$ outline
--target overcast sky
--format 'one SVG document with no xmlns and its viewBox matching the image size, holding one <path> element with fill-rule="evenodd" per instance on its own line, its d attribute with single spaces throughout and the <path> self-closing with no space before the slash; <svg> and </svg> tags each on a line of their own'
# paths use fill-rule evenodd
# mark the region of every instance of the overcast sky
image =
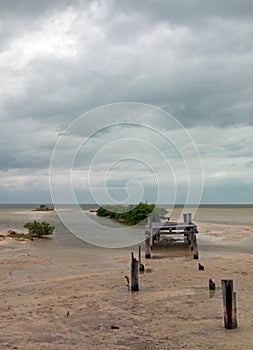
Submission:
<svg viewBox="0 0 253 350">
<path fill-rule="evenodd" d="M 0 112 L 1 121 L 0 138 L 1 175 L 0 180 L 0 203 L 51 203 L 50 186 L 55 201 L 72 202 L 70 191 L 79 202 L 110 202 L 144 201 L 169 203 L 174 201 L 180 203 L 199 201 L 203 183 L 202 203 L 253 203 L 253 41 L 253 2 L 249 0 L 144 0 L 106 0 L 96 1 L 38 0 L 0 0 L 0 75 L 1 79 Z M 51 186 L 48 180 L 51 172 Z M 70 185 L 71 191 L 65 190 Z"/>
</svg>

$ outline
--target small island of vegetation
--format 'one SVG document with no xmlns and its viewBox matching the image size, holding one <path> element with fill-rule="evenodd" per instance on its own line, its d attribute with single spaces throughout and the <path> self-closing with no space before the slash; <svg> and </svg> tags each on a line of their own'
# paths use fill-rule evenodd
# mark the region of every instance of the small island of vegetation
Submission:
<svg viewBox="0 0 253 350">
<path fill-rule="evenodd" d="M 97 210 L 97 215 L 103 217 L 107 217 L 111 219 L 116 220 L 128 225 L 135 225 L 141 222 L 151 215 L 157 215 L 162 216 L 166 214 L 166 210 L 161 208 L 156 207 L 154 204 L 149 204 L 140 202 L 140 203 L 136 205 L 132 204 L 127 206 L 111 206 L 99 207 Z"/>
<path fill-rule="evenodd" d="M 35 221 L 26 223 L 22 226 L 28 230 L 28 233 L 18 233 L 14 230 L 8 230 L 8 233 L 6 237 L 10 237 L 17 240 L 23 240 L 25 239 L 32 240 L 35 238 L 42 238 L 44 237 L 52 234 L 55 228 L 55 227 L 51 225 L 47 222 L 45 221 L 39 222 L 35 220 Z"/>
<path fill-rule="evenodd" d="M 29 222 L 25 223 L 23 227 L 27 229 L 28 229 L 28 234 L 33 237 L 36 238 L 41 238 L 52 234 L 55 228 L 55 227 L 51 225 L 47 222 L 45 221 L 39 222 L 35 220 L 33 222 Z"/>
<path fill-rule="evenodd" d="M 41 205 L 37 208 L 32 210 L 35 211 L 44 211 L 42 212 L 49 211 L 53 211 L 54 209 L 53 208 L 49 208 L 49 207 L 43 204 Z"/>
</svg>

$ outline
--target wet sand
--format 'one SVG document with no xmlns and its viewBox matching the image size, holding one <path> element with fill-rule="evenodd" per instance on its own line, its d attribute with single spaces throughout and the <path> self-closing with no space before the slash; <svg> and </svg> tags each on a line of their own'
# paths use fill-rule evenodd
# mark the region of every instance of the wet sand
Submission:
<svg viewBox="0 0 253 350">
<path fill-rule="evenodd" d="M 0 283 L 1 287 L 0 316 L 1 333 L 0 338 L 0 349 L 40 350 L 45 349 L 61 350 L 128 349 L 148 350 L 179 349 L 221 349 L 225 350 L 250 349 L 253 345 L 253 309 L 252 280 L 253 250 L 252 246 L 253 226 L 235 226 L 199 223 L 199 261 L 194 260 L 190 251 L 178 245 L 167 248 L 163 246 L 154 250 L 152 259 L 143 261 L 147 271 L 140 275 L 140 292 L 129 293 L 125 277 L 130 275 L 130 252 L 134 251 L 137 255 L 138 248 L 114 250 L 84 247 L 80 248 L 58 247 L 50 243 L 55 240 L 26 242 L 0 242 Z M 226 278 L 232 278 L 237 296 L 238 318 L 238 328 L 234 330 L 224 330 L 220 280 Z M 209 277 L 213 279 L 217 287 L 215 293 L 210 294 L 208 288 Z M 204 271 L 198 271 L 198 261 L 206 267 Z M 119 329 L 110 329 L 116 325 Z"/>
</svg>

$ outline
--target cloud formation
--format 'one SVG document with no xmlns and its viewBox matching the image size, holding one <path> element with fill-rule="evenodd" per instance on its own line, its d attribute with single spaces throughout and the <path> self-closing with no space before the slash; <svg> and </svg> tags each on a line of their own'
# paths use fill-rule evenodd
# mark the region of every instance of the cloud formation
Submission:
<svg viewBox="0 0 253 350">
<path fill-rule="evenodd" d="M 57 1 L 0 1 L 1 25 L 0 45 L 1 97 L 0 101 L 1 131 L 0 151 L 3 188 L 12 184 L 18 199 L 25 193 L 25 183 L 35 188 L 34 177 L 40 180 L 41 198 L 50 198 L 46 179 L 52 153 L 59 136 L 65 135 L 67 126 L 79 116 L 93 108 L 116 102 L 139 102 L 157 106 L 173 114 L 191 134 L 197 145 L 203 161 L 205 185 L 205 202 L 209 200 L 209 194 L 229 186 L 234 192 L 234 201 L 245 202 L 241 191 L 235 189 L 245 186 L 253 196 L 250 174 L 253 168 L 250 151 L 252 147 L 251 137 L 253 128 L 252 107 L 253 46 L 252 41 L 253 28 L 252 15 L 253 5 L 251 1 L 225 1 L 213 2 L 197 0 L 183 1 L 148 0 L 144 1 Z M 92 137 L 82 161 L 86 171 L 95 152 L 99 147 L 120 137 L 124 138 L 130 133 L 137 137 L 148 138 L 149 134 L 143 135 L 143 130 L 133 127 L 129 130 L 112 128 L 101 131 Z M 80 137 L 88 136 L 95 120 L 87 116 Z M 79 131 L 72 129 L 66 148 L 75 146 Z M 158 127 L 168 133 L 168 120 L 160 118 Z M 9 201 L 7 191 L 1 193 L 3 202 Z M 111 157 L 104 158 L 105 168 L 110 164 Z M 157 164 L 163 178 L 167 178 L 161 165 Z M 135 119 L 144 122 L 142 116 L 136 112 Z M 116 188 L 118 176 L 123 176 L 117 171 L 114 178 Z M 224 195 L 224 202 L 231 201 L 231 196 Z M 124 153 L 124 148 L 119 147 L 117 153 Z M 217 194 L 217 201 L 223 200 Z M 117 123 L 118 115 L 113 120 Z M 113 177 L 110 184 L 113 188 Z M 6 176 L 10 174 L 8 183 Z M 213 194 L 211 201 L 215 201 Z"/>
</svg>

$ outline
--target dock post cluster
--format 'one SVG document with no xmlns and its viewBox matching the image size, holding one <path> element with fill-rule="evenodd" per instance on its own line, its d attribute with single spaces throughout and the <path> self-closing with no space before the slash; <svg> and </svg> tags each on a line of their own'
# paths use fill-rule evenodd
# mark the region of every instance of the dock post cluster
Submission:
<svg viewBox="0 0 253 350">
<path fill-rule="evenodd" d="M 148 217 L 148 222 L 145 231 L 145 241 L 146 251 L 145 256 L 147 259 L 151 258 L 151 252 L 154 246 L 155 242 L 160 240 L 160 235 L 177 235 L 179 234 L 184 235 L 184 240 L 189 246 L 193 252 L 193 258 L 198 260 L 198 253 L 197 236 L 196 236 L 198 232 L 196 224 L 192 223 L 192 213 L 183 213 L 183 222 L 178 222 L 167 220 L 163 222 L 156 218 L 154 222 L 152 217 Z"/>
</svg>

